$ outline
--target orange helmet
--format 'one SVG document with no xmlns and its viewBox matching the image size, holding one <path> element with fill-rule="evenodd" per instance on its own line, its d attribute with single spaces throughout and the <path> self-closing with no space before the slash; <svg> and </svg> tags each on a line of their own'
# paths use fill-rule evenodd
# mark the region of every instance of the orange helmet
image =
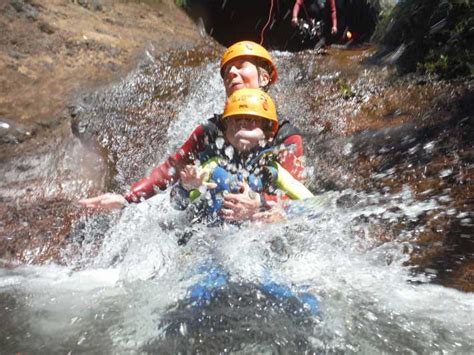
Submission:
<svg viewBox="0 0 474 355">
<path fill-rule="evenodd" d="M 222 118 L 224 120 L 230 117 L 237 116 L 247 116 L 263 118 L 272 122 L 272 131 L 274 135 L 278 129 L 278 120 L 275 105 L 271 97 L 266 93 L 259 89 L 252 89 L 246 88 L 235 91 L 227 100 Z"/>
<path fill-rule="evenodd" d="M 250 41 L 242 41 L 234 44 L 227 49 L 222 57 L 221 62 L 221 76 L 223 77 L 225 64 L 231 60 L 238 57 L 247 56 L 254 57 L 262 60 L 268 64 L 270 68 L 270 72 L 271 82 L 276 82 L 278 77 L 276 67 L 271 58 L 267 50 L 262 46 L 254 42 Z"/>
</svg>

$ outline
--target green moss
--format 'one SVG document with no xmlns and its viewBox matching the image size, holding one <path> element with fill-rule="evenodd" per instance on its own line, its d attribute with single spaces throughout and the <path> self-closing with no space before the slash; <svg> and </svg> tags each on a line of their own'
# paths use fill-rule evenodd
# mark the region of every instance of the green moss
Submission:
<svg viewBox="0 0 474 355">
<path fill-rule="evenodd" d="M 344 79 L 341 78 L 337 80 L 337 84 L 339 89 L 340 94 L 344 97 L 343 98 L 347 100 L 355 95 L 350 86 L 348 82 Z"/>
</svg>

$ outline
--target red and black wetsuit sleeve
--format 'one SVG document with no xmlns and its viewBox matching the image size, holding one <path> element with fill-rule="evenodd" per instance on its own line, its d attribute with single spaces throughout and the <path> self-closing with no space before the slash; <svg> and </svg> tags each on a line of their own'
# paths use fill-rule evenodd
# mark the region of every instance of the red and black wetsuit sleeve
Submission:
<svg viewBox="0 0 474 355">
<path fill-rule="evenodd" d="M 337 20 L 337 13 L 335 0 L 329 0 L 330 4 L 330 11 L 331 15 L 332 27 L 338 27 Z"/>
<path fill-rule="evenodd" d="M 199 125 L 193 132 L 187 140 L 176 153 L 169 157 L 162 163 L 158 167 L 154 168 L 149 176 L 132 185 L 131 189 L 125 197 L 128 202 L 139 202 L 141 198 L 147 199 L 155 194 L 155 188 L 163 190 L 178 180 L 180 171 L 187 165 L 193 163 L 200 152 L 204 150 L 206 145 L 206 130 L 204 125 Z"/>
<path fill-rule="evenodd" d="M 304 168 L 302 158 L 304 153 L 303 150 L 303 144 L 301 135 L 295 134 L 288 137 L 283 141 L 283 145 L 290 149 L 285 149 L 278 155 L 277 159 L 278 163 L 294 177 L 298 180 L 302 180 L 302 175 Z"/>
<path fill-rule="evenodd" d="M 300 9 L 304 4 L 304 0 L 296 0 L 294 6 L 292 10 L 292 17 L 294 18 L 298 18 L 299 13 Z"/>
<path fill-rule="evenodd" d="M 279 129 L 276 135 L 274 143 L 275 146 L 284 146 L 277 158 L 278 163 L 294 177 L 298 180 L 302 180 L 302 173 L 304 169 L 302 158 L 304 154 L 302 137 L 298 129 L 291 124 L 290 122 L 285 120 L 280 123 Z"/>
<path fill-rule="evenodd" d="M 283 149 L 277 158 L 278 163 L 296 179 L 300 181 L 303 179 L 302 172 L 303 174 L 304 167 L 302 159 L 304 154 L 302 137 L 299 131 L 287 121 L 280 122 L 280 127 L 275 139 L 275 145 L 283 145 Z M 264 193 L 263 197 L 265 201 L 273 201 L 277 203 L 278 199 L 277 195 L 275 195 Z"/>
</svg>

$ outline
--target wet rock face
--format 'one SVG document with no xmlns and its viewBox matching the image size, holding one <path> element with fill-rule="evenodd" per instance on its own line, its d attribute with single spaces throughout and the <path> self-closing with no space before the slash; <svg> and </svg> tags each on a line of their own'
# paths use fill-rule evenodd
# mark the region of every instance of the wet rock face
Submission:
<svg viewBox="0 0 474 355">
<path fill-rule="evenodd" d="M 73 133 L 83 141 L 98 141 L 101 147 L 106 150 L 115 173 L 114 180 L 109 188 L 124 193 L 133 181 L 137 181 L 146 175 L 150 169 L 164 158 L 169 141 L 168 132 L 171 125 L 179 113 L 192 85 L 205 85 L 198 68 L 216 56 L 220 50 L 211 43 L 188 51 L 174 51 L 152 60 L 146 60 L 121 83 L 86 96 L 71 109 Z M 195 106 L 195 111 L 189 114 L 195 116 L 199 109 Z M 189 117 L 190 120 L 197 117 Z"/>
<path fill-rule="evenodd" d="M 149 169 L 157 163 L 166 153 L 168 128 L 175 118 L 190 85 L 199 83 L 200 76 L 193 70 L 215 56 L 218 49 L 211 45 L 188 51 L 174 51 L 157 58 L 151 56 L 145 60 L 123 81 L 86 95 L 68 108 L 68 116 L 60 126 L 47 131 L 41 131 L 35 139 L 4 150 L 5 158 L 0 161 L 0 169 L 6 172 L 0 184 L 0 197 L 3 203 L 0 213 L 4 217 L 0 229 L 5 237 L 0 239 L 0 256 L 22 262 L 43 262 L 47 260 L 63 261 L 63 244 L 74 244 L 80 231 L 73 223 L 86 214 L 77 207 L 77 200 L 82 197 L 93 196 L 105 191 L 125 192 L 131 184 L 147 174 Z M 11 136 L 5 133 L 5 139 Z"/>
<path fill-rule="evenodd" d="M 49 199 L 50 200 L 29 204 L 25 203 L 17 206 L 4 202 L 0 208 L 0 215 L 2 215 L 2 221 L 0 225 L 0 229 L 2 233 L 2 238 L 0 238 L 0 245 L 1 255 L 3 259 L 10 260 L 14 263 L 43 263 L 52 260 L 61 260 L 60 253 L 64 238 L 68 233 L 73 223 L 78 219 L 80 215 L 75 207 L 71 205 L 70 200 Z"/>
<path fill-rule="evenodd" d="M 18 143 L 22 142 L 31 137 L 34 131 L 23 125 L 15 122 L 9 119 L 0 116 L 0 143 Z"/>
<path fill-rule="evenodd" d="M 119 2 L 107 0 L 65 1 L 8 0 L 0 2 L 0 101 L 0 214 L 0 258 L 24 262 L 41 262 L 53 259 L 58 261 L 63 240 L 68 234 L 73 220 L 78 218 L 79 212 L 74 204 L 80 196 L 94 195 L 103 190 L 109 179 L 109 171 L 106 151 L 97 145 L 96 137 L 91 134 L 87 137 L 71 131 L 73 116 L 68 107 L 86 92 L 115 80 L 128 71 L 145 52 L 152 57 L 175 47 L 192 47 L 199 37 L 191 20 L 175 8 L 173 0 L 167 0 L 146 4 L 138 2 Z"/>
<path fill-rule="evenodd" d="M 465 290 L 473 290 L 472 282 L 466 282 L 465 270 L 473 264 L 474 246 L 472 236 L 474 231 L 471 212 L 474 208 L 472 197 L 474 192 L 472 182 L 474 176 L 471 165 L 473 148 L 471 138 L 474 127 L 472 100 L 474 100 L 474 92 L 470 89 L 457 88 L 448 94 L 449 99 L 443 94 L 433 99 L 431 109 L 424 113 L 420 120 L 394 128 L 383 130 L 383 137 L 375 137 L 374 131 L 360 140 L 356 138 L 353 143 L 353 157 L 350 164 L 356 171 L 364 171 L 369 178 L 366 182 L 371 189 L 390 191 L 396 191 L 405 186 L 410 186 L 416 199 L 423 201 L 436 201 L 438 208 L 421 217 L 418 222 L 409 228 L 414 247 L 411 262 L 420 271 L 430 270 L 434 274 L 434 281 L 452 285 Z M 464 280 L 457 280 L 452 276 L 457 273 L 462 273 Z"/>
<path fill-rule="evenodd" d="M 368 225 L 381 240 L 392 240 L 404 234 L 412 244 L 410 265 L 416 270 L 430 273 L 434 281 L 472 292 L 472 267 L 474 251 L 472 215 L 473 205 L 472 134 L 474 130 L 474 94 L 472 81 L 458 82 L 437 82 L 418 77 L 402 77 L 398 79 L 387 72 L 368 67 L 365 74 L 354 76 L 352 71 L 342 72 L 336 77 L 308 73 L 302 74 L 300 81 L 305 87 L 313 81 L 314 92 L 297 87 L 302 102 L 318 102 L 313 107 L 309 117 L 316 124 L 311 127 L 303 122 L 309 118 L 302 111 L 298 124 L 305 127 L 304 132 L 314 132 L 305 137 L 309 164 L 315 168 L 311 186 L 314 190 L 343 189 L 349 187 L 366 192 L 371 191 L 382 194 L 396 194 L 406 190 L 414 200 L 433 203 L 437 206 L 431 211 L 420 215 L 415 222 L 400 218 L 396 221 L 389 221 L 379 217 L 366 221 Z M 326 64 L 318 63 L 324 72 Z"/>
</svg>

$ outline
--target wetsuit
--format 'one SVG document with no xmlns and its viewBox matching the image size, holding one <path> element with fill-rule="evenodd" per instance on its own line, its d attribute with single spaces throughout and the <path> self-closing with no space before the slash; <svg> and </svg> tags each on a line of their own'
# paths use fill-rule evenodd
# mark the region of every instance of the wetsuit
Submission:
<svg viewBox="0 0 474 355">
<path fill-rule="evenodd" d="M 223 204 L 223 193 L 239 193 L 241 182 L 246 182 L 254 193 L 259 193 L 262 207 L 267 208 L 267 201 L 277 201 L 277 188 L 278 170 L 275 165 L 278 155 L 288 148 L 283 145 L 276 147 L 272 145 L 258 146 L 249 152 L 242 154 L 234 150 L 230 144 L 209 144 L 204 151 L 199 154 L 198 160 L 203 163 L 200 168 L 209 174 L 209 182 L 214 182 L 217 186 L 209 191 L 210 196 L 199 200 L 194 210 L 201 215 L 206 215 L 209 221 L 214 221 Z M 177 209 L 182 210 L 186 209 L 192 201 L 196 200 L 200 193 L 198 189 L 188 191 L 178 183 L 171 190 L 171 197 L 172 205 Z M 282 195 L 282 199 L 286 199 L 286 195 Z M 224 132 L 218 132 L 220 136 Z"/>
<path fill-rule="evenodd" d="M 187 165 L 194 164 L 203 152 L 211 146 L 215 145 L 216 141 L 219 137 L 223 137 L 223 128 L 220 123 L 221 115 L 216 115 L 208 120 L 206 124 L 199 125 L 193 132 L 189 138 L 177 152 L 153 170 L 149 176 L 132 185 L 130 192 L 125 197 L 128 202 L 139 202 L 142 197 L 146 199 L 156 194 L 155 187 L 164 190 L 179 180 L 179 172 Z M 299 181 L 304 167 L 301 160 L 303 155 L 302 138 L 296 128 L 291 125 L 288 121 L 282 121 L 279 125 L 279 129 L 271 145 L 278 146 L 282 144 L 287 148 L 276 159 L 280 164 L 284 168 Z"/>
<path fill-rule="evenodd" d="M 286 121 L 279 123 L 279 129 L 273 141 L 264 146 L 258 146 L 248 153 L 240 154 L 235 150 L 229 152 L 230 145 L 224 141 L 224 130 L 221 124 L 221 116 L 216 115 L 204 125 L 200 125 L 194 132 L 178 153 L 154 170 L 158 174 L 164 174 L 162 169 L 171 168 L 176 172 L 181 168 L 198 160 L 204 164 L 211 159 L 218 157 L 223 158 L 218 167 L 214 169 L 211 180 L 219 184 L 216 190 L 211 190 L 211 194 L 218 189 L 220 185 L 230 185 L 222 189 L 232 192 L 232 176 L 237 176 L 243 172 L 249 174 L 248 181 L 251 189 L 260 193 L 261 197 L 265 200 L 271 199 L 273 186 L 265 184 L 262 170 L 276 160 L 296 177 L 300 178 L 303 167 L 299 159 L 303 154 L 301 137 L 297 130 Z M 225 268 L 212 258 L 195 269 L 193 266 L 192 274 L 198 273 L 200 280 L 189 288 L 187 297 L 182 302 L 188 310 L 199 309 L 217 304 L 222 295 L 226 295 L 227 290 L 234 285 L 229 281 L 230 277 Z M 256 289 L 268 297 L 281 308 L 285 307 L 293 315 L 297 314 L 315 316 L 319 315 L 319 303 L 317 298 L 302 287 L 296 287 L 291 284 L 285 284 L 275 281 L 271 270 L 264 268 L 262 280 L 255 285 L 249 284 L 248 287 Z M 215 214 L 221 207 L 213 197 L 210 203 L 206 203 L 208 222 L 219 222 L 219 217 Z M 171 197 L 182 201 L 180 197 L 189 198 L 189 193 L 176 183 L 172 192 L 185 195 Z M 184 245 L 192 234 L 184 234 L 177 244 Z M 263 180 L 261 186 L 257 183 L 251 183 L 251 175 Z M 176 173 L 173 178 L 169 173 L 170 178 L 161 186 L 167 186 L 171 180 L 177 181 Z M 223 174 L 216 178 L 214 173 L 219 169 L 223 170 Z M 150 178 L 142 180 L 147 184 L 151 183 Z M 187 207 L 185 202 L 179 209 L 183 209 Z M 177 156 L 182 159 L 171 160 Z M 172 328 L 168 323 L 165 328 Z M 241 282 L 237 287 L 242 288 Z M 173 202 L 176 208 L 176 200 Z"/>
<path fill-rule="evenodd" d="M 292 17 L 297 19 L 301 8 L 303 8 L 303 10 L 307 19 L 319 19 L 323 18 L 323 10 L 326 4 L 328 3 L 330 7 L 330 14 L 332 26 L 337 28 L 337 19 L 336 0 L 328 0 L 324 1 L 318 0 L 296 0 L 292 12 Z"/>
</svg>

